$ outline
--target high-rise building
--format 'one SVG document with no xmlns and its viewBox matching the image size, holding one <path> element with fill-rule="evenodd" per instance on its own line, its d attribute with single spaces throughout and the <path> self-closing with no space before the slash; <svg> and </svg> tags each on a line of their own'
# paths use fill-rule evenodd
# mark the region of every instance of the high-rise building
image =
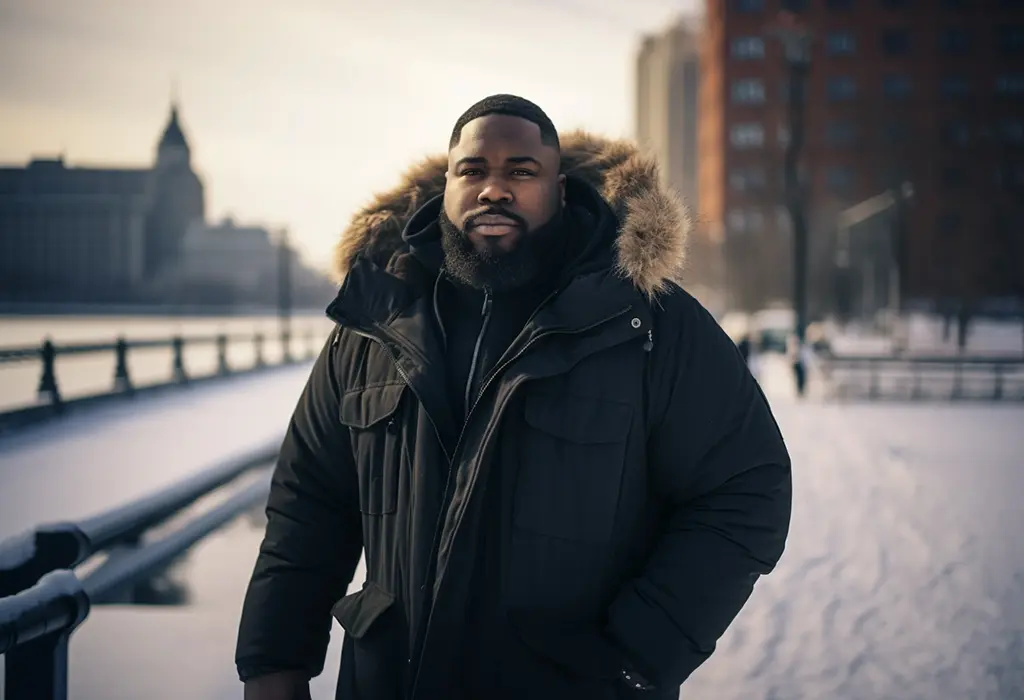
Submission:
<svg viewBox="0 0 1024 700">
<path fill-rule="evenodd" d="M 702 19 L 694 17 L 678 19 L 662 32 L 645 36 L 641 43 L 636 65 L 636 138 L 640 145 L 658 159 L 663 185 L 675 191 L 686 204 L 694 220 L 700 220 L 700 197 L 699 184 L 701 155 L 698 141 L 699 99 L 702 69 L 700 56 Z M 704 230 L 696 230 L 691 238 L 686 275 L 688 289 L 709 307 L 716 307 L 718 302 L 713 291 L 720 265 L 717 247 Z"/>
<path fill-rule="evenodd" d="M 788 138 L 786 113 L 787 69 L 780 44 L 766 31 L 782 10 L 793 12 L 813 33 L 812 59 L 806 95 L 806 129 L 800 175 L 806 189 L 810 244 L 810 286 L 812 311 L 824 312 L 836 304 L 834 254 L 837 215 L 844 209 L 907 182 L 913 187 L 899 254 L 903 299 L 913 302 L 976 301 L 1019 294 L 1024 273 L 1024 2 L 1017 0 L 718 0 L 708 3 L 702 62 L 700 142 L 700 210 L 705 228 L 722 233 L 728 286 L 735 306 L 754 308 L 772 299 L 789 299 L 792 279 L 790 225 L 783 205 L 783 158 Z M 880 299 L 886 294 L 884 269 L 892 229 L 884 215 L 853 230 L 855 298 Z"/>
</svg>

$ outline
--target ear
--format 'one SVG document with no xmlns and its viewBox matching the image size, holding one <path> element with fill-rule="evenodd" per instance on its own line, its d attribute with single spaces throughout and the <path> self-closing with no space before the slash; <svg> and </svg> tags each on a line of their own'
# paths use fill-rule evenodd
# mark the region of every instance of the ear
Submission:
<svg viewBox="0 0 1024 700">
<path fill-rule="evenodd" d="M 560 194 L 560 198 L 562 206 L 564 207 L 566 203 L 566 175 L 561 173 L 558 177 L 558 182 Z"/>
</svg>

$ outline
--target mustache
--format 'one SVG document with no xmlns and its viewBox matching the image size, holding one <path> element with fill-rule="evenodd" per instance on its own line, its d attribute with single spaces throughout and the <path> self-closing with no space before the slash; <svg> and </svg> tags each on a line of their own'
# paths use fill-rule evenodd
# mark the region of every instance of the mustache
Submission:
<svg viewBox="0 0 1024 700">
<path fill-rule="evenodd" d="M 522 229 L 527 229 L 527 223 L 523 218 L 500 207 L 491 206 L 487 208 L 473 213 L 467 216 L 464 221 L 464 229 L 468 231 L 476 225 L 478 219 L 483 216 L 501 216 L 513 221 L 516 225 Z"/>
</svg>

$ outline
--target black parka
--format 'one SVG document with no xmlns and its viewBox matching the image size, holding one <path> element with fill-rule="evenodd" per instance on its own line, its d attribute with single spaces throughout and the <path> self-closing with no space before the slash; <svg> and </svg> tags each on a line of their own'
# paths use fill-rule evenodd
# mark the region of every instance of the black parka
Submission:
<svg viewBox="0 0 1024 700">
<path fill-rule="evenodd" d="M 428 161 L 400 188 L 357 217 L 338 250 L 344 286 L 327 312 L 338 324 L 315 364 L 286 434 L 267 507 L 269 523 L 243 607 L 236 658 L 241 677 L 289 667 L 321 672 L 332 613 L 346 631 L 337 697 L 364 700 L 448 698 L 460 670 L 460 644 L 481 537 L 489 537 L 499 554 L 497 602 L 514 638 L 488 698 L 632 698 L 619 676 L 623 658 L 659 687 L 644 697 L 675 698 L 682 682 L 703 662 L 750 595 L 757 577 L 772 570 L 782 553 L 791 515 L 790 459 L 768 405 L 735 346 L 708 313 L 678 285 L 688 220 L 675 199 L 659 188 L 654 165 L 623 143 L 574 134 L 563 137 L 563 167 L 574 180 L 572 198 L 602 195 L 614 235 L 536 313 L 482 385 L 466 421 L 456 420 L 446 393 L 443 338 L 437 331 L 433 273 L 423 267 L 398 234 L 414 211 L 443 188 L 443 160 Z M 347 591 L 361 554 L 366 558 L 366 584 L 358 591 Z"/>
</svg>

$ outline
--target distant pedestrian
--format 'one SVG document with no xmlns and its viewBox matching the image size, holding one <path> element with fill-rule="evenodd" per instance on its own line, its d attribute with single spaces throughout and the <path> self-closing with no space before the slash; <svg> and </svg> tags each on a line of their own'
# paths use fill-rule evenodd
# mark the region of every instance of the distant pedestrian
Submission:
<svg viewBox="0 0 1024 700">
<path fill-rule="evenodd" d="M 749 333 L 746 333 L 740 340 L 737 346 L 745 362 L 749 364 L 751 352 L 751 338 Z"/>
</svg>

